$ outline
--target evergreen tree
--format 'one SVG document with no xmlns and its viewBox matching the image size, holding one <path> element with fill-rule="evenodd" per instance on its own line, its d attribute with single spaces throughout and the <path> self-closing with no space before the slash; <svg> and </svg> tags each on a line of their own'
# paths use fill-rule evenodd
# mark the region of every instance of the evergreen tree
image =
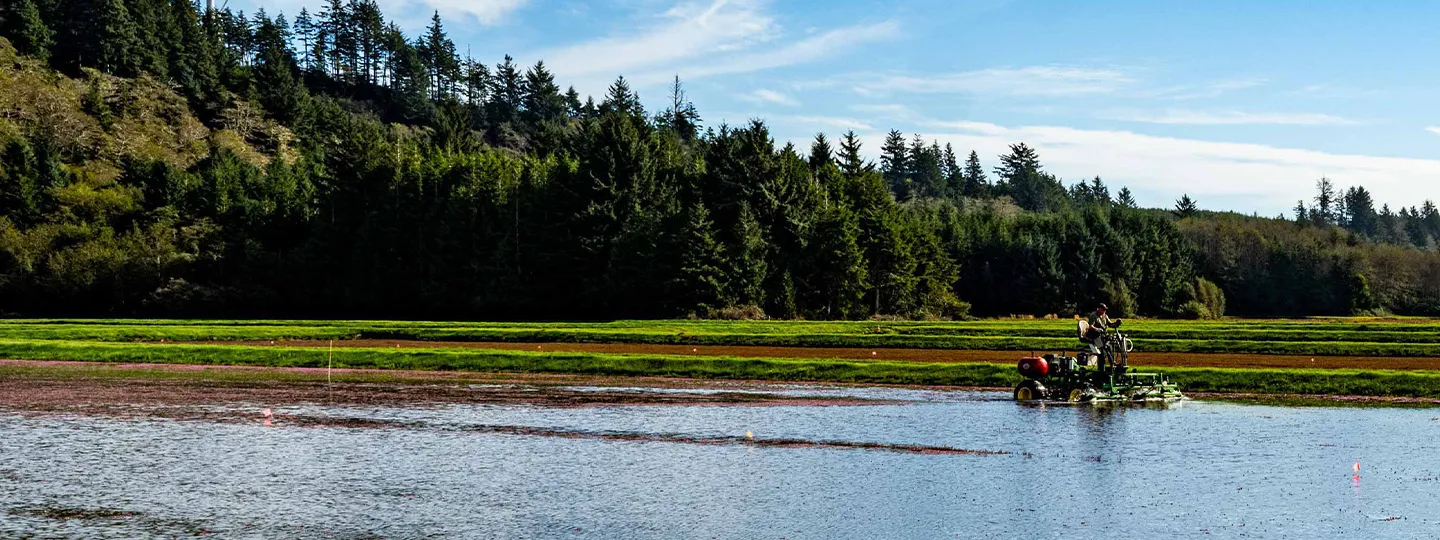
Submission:
<svg viewBox="0 0 1440 540">
<path fill-rule="evenodd" d="M 526 119 L 533 124 L 552 121 L 564 117 L 566 112 L 566 106 L 564 97 L 555 83 L 553 75 L 545 68 L 542 60 L 526 72 L 522 90 L 522 102 Z"/>
<path fill-rule="evenodd" d="M 1188 196 L 1188 194 L 1184 194 L 1176 203 L 1174 213 L 1177 218 L 1182 219 L 1193 217 L 1198 211 L 1195 201 Z"/>
<path fill-rule="evenodd" d="M 215 46 L 202 27 L 194 4 L 187 0 L 171 0 L 171 17 L 180 32 L 180 42 L 170 49 L 170 75 L 194 108 L 199 111 L 202 118 L 213 118 L 224 105 L 220 103 L 222 94 L 215 56 Z"/>
<path fill-rule="evenodd" d="M 856 177 L 873 169 L 873 165 L 866 163 L 861 154 L 862 143 L 854 131 L 850 129 L 843 137 L 840 144 L 839 165 L 842 172 L 848 177 Z"/>
<path fill-rule="evenodd" d="M 644 119 L 644 109 L 639 100 L 639 96 L 632 91 L 624 76 L 620 76 L 609 86 L 605 99 L 601 102 L 600 109 L 601 114 L 612 111 Z"/>
<path fill-rule="evenodd" d="M 432 20 L 425 36 L 416 44 L 416 48 L 430 75 L 429 85 L 432 90 L 432 98 L 439 99 L 450 95 L 453 82 L 458 78 L 459 64 L 454 43 L 450 40 L 445 32 L 437 10 L 432 14 Z M 553 87 L 553 78 L 550 83 Z"/>
<path fill-rule="evenodd" d="M 677 74 L 672 81 L 670 96 L 670 103 L 667 109 L 660 114 L 659 124 L 667 127 L 684 141 L 693 140 L 698 134 L 701 119 L 695 106 L 688 98 Z M 579 104 L 577 93 L 572 99 L 578 113 Z"/>
<path fill-rule="evenodd" d="M 1369 192 L 1364 187 L 1356 186 L 1348 189 L 1344 196 L 1344 204 L 1347 210 L 1346 227 L 1350 230 L 1362 234 L 1373 237 L 1379 232 L 1378 223 L 1378 217 L 1374 208 L 1374 202 Z"/>
<path fill-rule="evenodd" d="M 299 56 L 298 60 L 303 68 L 308 70 L 314 68 L 314 60 L 312 47 L 315 43 L 317 32 L 317 25 L 307 10 L 303 6 L 294 23 L 294 33 L 299 43 Z"/>
<path fill-rule="evenodd" d="M 714 234 L 714 226 L 704 205 L 697 202 L 690 206 L 686 214 L 685 226 L 680 235 L 680 255 L 679 274 L 672 283 L 673 297 L 680 299 L 682 310 L 692 310 L 703 315 L 708 309 L 723 307 L 723 301 L 728 285 L 724 269 L 726 262 L 722 247 L 717 241 Z"/>
<path fill-rule="evenodd" d="M 818 170 L 827 165 L 834 163 L 834 151 L 824 133 L 817 133 L 815 136 L 811 146 L 808 162 L 812 169 Z"/>
<path fill-rule="evenodd" d="M 766 303 L 763 286 L 764 280 L 769 273 L 769 267 L 765 257 L 766 243 L 762 228 L 748 204 L 742 202 L 739 206 L 732 234 L 733 244 L 729 247 L 727 260 L 729 264 L 727 271 L 729 278 L 728 296 L 735 306 L 758 306 Z"/>
<path fill-rule="evenodd" d="M 987 195 L 989 190 L 989 183 L 984 170 L 979 161 L 977 153 L 972 150 L 967 159 L 964 167 L 963 174 L 965 183 L 963 193 L 966 197 L 982 197 Z"/>
<path fill-rule="evenodd" d="M 881 170 L 888 186 L 897 199 L 904 200 L 910 198 L 911 193 L 909 173 L 910 169 L 910 153 L 903 135 L 897 130 L 891 130 L 887 136 L 881 149 Z"/>
<path fill-rule="evenodd" d="M 1337 222 L 1336 215 L 1337 198 L 1333 182 L 1327 178 L 1322 177 L 1316 184 L 1316 196 L 1314 200 L 1315 204 L 1310 214 L 1317 225 L 1329 225 Z"/>
<path fill-rule="evenodd" d="M 283 27 L 279 24 L 261 19 L 256 32 L 256 40 L 259 53 L 254 72 L 256 87 L 262 106 L 281 122 L 291 122 L 298 114 L 305 91 L 295 77 L 298 67 L 287 45 L 288 40 Z"/>
<path fill-rule="evenodd" d="M 501 124 L 517 120 L 519 111 L 522 105 L 523 85 L 521 75 L 510 56 L 506 55 L 503 63 L 497 65 L 494 76 L 490 81 L 492 86 L 487 106 L 488 110 L 488 116 L 494 124 Z"/>
<path fill-rule="evenodd" d="M 1010 146 L 1010 153 L 1000 157 L 1001 165 L 994 169 L 1000 179 L 1000 190 L 1014 199 L 1017 205 L 1024 209 L 1038 212 L 1060 210 L 1068 199 L 1065 189 L 1053 175 L 1043 172 L 1036 152 L 1024 143 L 1018 143 Z"/>
<path fill-rule="evenodd" d="M 1133 196 L 1132 192 L 1126 187 L 1122 187 L 1120 191 L 1117 194 L 1115 202 L 1117 206 L 1131 209 L 1138 208 L 1138 205 Z"/>
<path fill-rule="evenodd" d="M 833 207 L 821 213 L 806 245 L 806 255 L 807 269 L 804 289 L 805 303 L 825 318 L 851 318 L 863 312 L 863 297 L 868 288 L 864 256 L 859 244 L 859 225 L 854 213 L 843 207 Z"/>
<path fill-rule="evenodd" d="M 964 171 L 960 166 L 952 145 L 948 142 L 944 148 L 941 166 L 944 181 L 943 196 L 953 198 L 959 197 L 964 194 L 965 184 Z"/>
<path fill-rule="evenodd" d="M 136 26 L 123 0 L 99 0 L 99 6 L 96 37 L 97 43 L 95 65 L 101 70 L 121 76 L 129 77 L 138 74 L 137 52 L 140 46 Z"/>
<path fill-rule="evenodd" d="M 40 11 L 35 0 L 6 0 L 0 7 L 0 35 L 8 38 L 19 53 L 35 57 L 43 61 L 48 59 L 54 42 L 54 33 L 42 20 Z"/>
</svg>

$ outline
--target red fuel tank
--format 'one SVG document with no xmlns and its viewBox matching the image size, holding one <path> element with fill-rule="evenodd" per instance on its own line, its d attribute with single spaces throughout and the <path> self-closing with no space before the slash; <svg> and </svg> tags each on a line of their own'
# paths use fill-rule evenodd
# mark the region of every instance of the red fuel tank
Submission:
<svg viewBox="0 0 1440 540">
<path fill-rule="evenodd" d="M 1048 372 L 1049 367 L 1047 361 L 1042 358 L 1035 357 L 1031 358 L 1022 358 L 1017 364 L 1019 372 L 1024 376 L 1031 379 L 1041 379 L 1045 377 Z"/>
</svg>

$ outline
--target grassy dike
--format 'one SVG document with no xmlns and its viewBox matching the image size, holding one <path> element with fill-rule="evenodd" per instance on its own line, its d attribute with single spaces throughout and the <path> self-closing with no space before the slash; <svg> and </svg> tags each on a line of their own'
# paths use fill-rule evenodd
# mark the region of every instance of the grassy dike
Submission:
<svg viewBox="0 0 1440 540">
<path fill-rule="evenodd" d="M 776 359 L 508 351 L 476 349 L 434 349 L 342 348 L 333 351 L 333 365 L 337 368 L 675 377 L 717 379 L 964 386 L 1008 387 L 1020 380 L 1012 365 L 983 363 L 950 364 L 858 361 L 834 359 Z M 1162 370 L 1181 386 L 1182 391 L 1270 394 L 1319 394 L 1427 398 L 1440 398 L 1440 372 L 1367 370 L 1168 368 Z M 331 353 L 327 349 L 315 348 L 212 345 L 166 345 L 64 341 L 0 340 L 0 358 L 36 360 L 284 367 L 325 367 Z"/>
<path fill-rule="evenodd" d="M 719 345 L 882 348 L 924 348 L 966 350 L 1057 351 L 1074 350 L 1073 322 L 1049 320 L 1003 320 L 947 323 L 766 321 L 762 322 L 691 321 L 620 321 L 608 323 L 488 323 L 357 321 L 34 320 L 0 320 L 0 340 L 52 340 L 126 342 L 149 341 L 230 341 L 388 339 L 423 341 L 617 343 L 714 346 Z M 1144 321 L 1131 323 L 1132 337 L 1141 351 L 1156 352 L 1398 357 L 1440 357 L 1440 325 L 1433 321 L 1254 321 Z"/>
</svg>

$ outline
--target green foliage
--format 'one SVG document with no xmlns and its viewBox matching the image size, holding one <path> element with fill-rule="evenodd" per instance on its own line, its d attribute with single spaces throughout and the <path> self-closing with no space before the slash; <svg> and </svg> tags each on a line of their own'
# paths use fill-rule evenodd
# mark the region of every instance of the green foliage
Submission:
<svg viewBox="0 0 1440 540">
<path fill-rule="evenodd" d="M 18 52 L 42 60 L 48 60 L 54 41 L 54 33 L 42 19 L 36 0 L 5 0 L 0 6 L 0 36 L 8 37 Z"/>
<path fill-rule="evenodd" d="M 1177 218 L 1182 219 L 1193 217 L 1198 210 L 1195 201 L 1186 194 L 1176 202 L 1174 213 Z"/>
<path fill-rule="evenodd" d="M 484 318 L 604 318 L 763 311 L 783 318 L 963 318 L 970 315 L 1069 314 L 1101 298 L 1127 315 L 1164 316 L 1223 314 L 1227 290 L 1230 311 L 1240 314 L 1440 313 L 1440 254 L 1440 211 L 1432 204 L 1375 211 L 1368 191 L 1323 183 L 1305 225 L 1198 213 L 1184 198 L 1176 213 L 1138 209 L 1128 188 L 1114 195 L 1099 177 L 1067 187 L 1044 169 L 1036 149 L 1018 142 L 1000 157 L 992 185 L 976 152 L 889 132 L 877 166 L 864 160 L 858 135 L 817 136 L 806 153 L 777 145 L 763 121 L 706 127 L 677 76 L 659 113 L 648 116 L 641 98 L 621 76 L 598 101 L 562 87 L 542 61 L 522 70 L 508 55 L 494 67 L 458 53 L 437 11 L 421 35 L 408 37 L 370 0 L 329 0 L 318 14 L 302 10 L 292 27 L 282 17 L 220 9 L 203 20 L 188 0 L 103 0 L 67 3 L 6 0 L 0 32 L 28 55 L 0 65 L 0 135 L 0 302 L 7 311 L 31 314 L 266 314 Z"/>
</svg>

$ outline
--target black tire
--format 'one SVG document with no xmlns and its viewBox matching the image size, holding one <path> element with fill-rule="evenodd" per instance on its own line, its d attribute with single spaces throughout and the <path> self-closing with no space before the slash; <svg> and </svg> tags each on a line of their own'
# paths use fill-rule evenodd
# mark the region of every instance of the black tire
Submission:
<svg viewBox="0 0 1440 540">
<path fill-rule="evenodd" d="M 1016 401 L 1037 401 L 1045 399 L 1045 388 L 1038 381 L 1032 380 L 1026 380 L 1018 384 L 1014 390 L 1012 395 Z"/>
</svg>

